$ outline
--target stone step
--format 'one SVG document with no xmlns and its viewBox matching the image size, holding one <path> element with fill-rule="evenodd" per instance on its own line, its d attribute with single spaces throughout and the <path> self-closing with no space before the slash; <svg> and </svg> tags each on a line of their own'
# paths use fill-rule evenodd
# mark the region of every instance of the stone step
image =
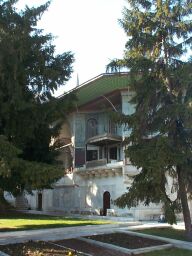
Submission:
<svg viewBox="0 0 192 256">
<path fill-rule="evenodd" d="M 30 207 L 29 206 L 27 199 L 23 196 L 17 196 L 16 198 L 15 205 L 16 209 L 22 210 L 26 210 Z"/>
</svg>

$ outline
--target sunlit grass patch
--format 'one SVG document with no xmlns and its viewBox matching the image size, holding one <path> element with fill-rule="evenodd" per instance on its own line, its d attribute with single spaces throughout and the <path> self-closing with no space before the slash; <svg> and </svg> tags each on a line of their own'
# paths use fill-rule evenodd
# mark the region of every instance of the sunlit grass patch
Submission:
<svg viewBox="0 0 192 256">
<path fill-rule="evenodd" d="M 171 227 L 166 227 L 164 228 L 150 228 L 141 230 L 137 230 L 137 232 L 145 233 L 146 234 L 159 236 L 168 238 L 180 240 L 187 241 L 187 239 L 185 235 L 185 231 L 180 229 L 176 229 Z M 191 254 L 192 256 L 192 251 Z"/>
<path fill-rule="evenodd" d="M 111 223 L 111 221 L 99 220 L 93 220 L 77 218 L 64 217 L 60 216 L 49 216 L 41 215 L 27 214 L 18 213 L 14 214 L 10 214 L 6 216 L 5 215 L 1 216 L 0 214 L 0 231 L 8 231 L 36 229 L 53 228 L 64 227 L 77 226 L 92 225 L 107 224 Z"/>
</svg>

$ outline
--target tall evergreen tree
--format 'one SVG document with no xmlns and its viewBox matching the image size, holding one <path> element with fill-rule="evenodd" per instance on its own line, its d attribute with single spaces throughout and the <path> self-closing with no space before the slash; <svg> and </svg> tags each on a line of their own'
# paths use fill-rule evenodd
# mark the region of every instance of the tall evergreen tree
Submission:
<svg viewBox="0 0 192 256">
<path fill-rule="evenodd" d="M 188 203 L 188 199 L 191 191 L 192 169 L 192 61 L 183 62 L 183 58 L 192 45 L 192 2 L 188 0 L 128 0 L 129 7 L 124 9 L 123 16 L 120 22 L 129 39 L 126 44 L 124 59 L 111 62 L 108 66 L 110 68 L 128 67 L 130 71 L 131 83 L 132 90 L 135 91 L 135 95 L 131 101 L 136 106 L 135 113 L 130 116 L 119 116 L 119 122 L 127 123 L 131 130 L 131 134 L 127 141 L 127 147 L 126 154 L 130 159 L 133 165 L 137 166 L 141 170 L 140 174 L 135 177 L 132 185 L 129 191 L 116 200 L 117 205 L 121 207 L 129 206 L 127 207 L 135 206 L 142 202 L 146 205 L 150 203 L 163 203 L 166 219 L 171 223 L 176 222 L 175 213 L 182 208 L 187 235 L 192 237 L 190 212 Z M 175 201 L 169 196 L 166 189 L 168 176 L 175 180 L 172 189 L 177 191 L 177 197 Z"/>
<path fill-rule="evenodd" d="M 70 52 L 66 52 L 56 55 L 53 43 L 53 36 L 50 34 L 44 34 L 43 31 L 37 28 L 37 23 L 49 6 L 50 2 L 35 8 L 30 8 L 26 7 L 24 11 L 18 11 L 15 6 L 18 0 L 1 0 L 0 3 L 0 104 L 0 141 L 1 145 L 0 150 L 0 191 L 6 190 L 16 194 L 22 189 L 42 188 L 48 186 L 62 175 L 64 171 L 54 166 L 55 153 L 54 148 L 49 146 L 51 138 L 58 134 L 61 121 L 72 106 L 73 97 L 65 97 L 65 101 L 53 97 L 53 92 L 68 81 L 72 72 L 73 54 Z"/>
</svg>

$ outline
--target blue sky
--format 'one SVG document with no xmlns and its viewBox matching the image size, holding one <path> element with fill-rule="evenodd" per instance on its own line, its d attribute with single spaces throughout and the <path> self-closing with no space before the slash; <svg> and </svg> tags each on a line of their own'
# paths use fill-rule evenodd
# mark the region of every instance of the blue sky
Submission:
<svg viewBox="0 0 192 256">
<path fill-rule="evenodd" d="M 66 86 L 62 87 L 56 94 L 57 95 L 61 94 L 65 91 L 77 85 L 77 73 L 79 78 L 79 82 L 82 83 L 104 72 L 107 64 L 112 58 L 121 58 L 123 55 L 124 47 L 127 39 L 125 33 L 118 23 L 118 19 L 122 17 L 122 12 L 123 8 L 126 4 L 126 0 L 53 0 L 47 12 L 43 16 L 38 25 L 39 27 L 44 29 L 48 33 L 52 33 L 56 38 L 54 42 L 57 53 L 61 53 L 67 51 L 74 53 L 75 58 L 75 62 L 73 66 L 74 70 L 71 79 L 67 82 Z M 19 0 L 17 6 L 18 8 L 22 8 L 26 5 L 30 6 L 37 6 L 46 2 L 45 0 Z"/>
</svg>

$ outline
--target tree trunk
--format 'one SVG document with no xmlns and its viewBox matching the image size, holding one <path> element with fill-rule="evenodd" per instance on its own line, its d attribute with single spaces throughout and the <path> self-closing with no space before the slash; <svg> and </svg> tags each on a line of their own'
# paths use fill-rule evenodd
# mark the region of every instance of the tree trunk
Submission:
<svg viewBox="0 0 192 256">
<path fill-rule="evenodd" d="M 187 193 L 185 184 L 184 175 L 182 173 L 182 168 L 179 166 L 177 166 L 178 181 L 179 187 L 179 193 L 181 201 L 183 215 L 185 227 L 186 234 L 189 239 L 192 240 L 192 234 L 191 219 L 190 212 L 189 208 L 188 201 Z"/>
</svg>

